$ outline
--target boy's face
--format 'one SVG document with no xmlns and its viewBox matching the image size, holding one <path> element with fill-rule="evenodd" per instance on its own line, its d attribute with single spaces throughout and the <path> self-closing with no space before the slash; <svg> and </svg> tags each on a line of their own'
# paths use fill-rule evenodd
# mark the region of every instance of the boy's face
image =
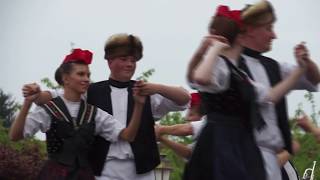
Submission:
<svg viewBox="0 0 320 180">
<path fill-rule="evenodd" d="M 190 110 L 189 108 L 185 118 L 187 122 L 188 121 L 197 121 L 201 120 L 202 115 L 201 115 L 200 111 L 200 107 L 196 106 L 193 106 L 195 107 L 191 107 Z"/>
<path fill-rule="evenodd" d="M 132 56 L 122 56 L 120 57 L 116 57 L 112 59 L 108 60 L 108 64 L 111 72 L 111 78 L 113 78 L 115 80 L 125 82 L 131 80 L 131 79 L 134 74 L 136 67 L 136 58 L 135 58 Z"/>
</svg>

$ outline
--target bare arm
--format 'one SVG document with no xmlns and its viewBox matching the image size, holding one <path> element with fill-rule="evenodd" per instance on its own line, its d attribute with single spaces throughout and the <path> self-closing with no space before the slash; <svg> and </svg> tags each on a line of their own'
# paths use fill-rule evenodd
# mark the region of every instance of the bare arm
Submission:
<svg viewBox="0 0 320 180">
<path fill-rule="evenodd" d="M 319 69 L 315 63 L 311 60 L 308 60 L 306 64 L 307 65 L 307 69 L 305 75 L 306 73 L 306 77 L 312 84 L 317 85 L 320 81 L 320 73 Z"/>
<path fill-rule="evenodd" d="M 134 88 L 133 90 L 134 98 L 134 107 L 130 122 L 128 126 L 120 132 L 120 135 L 119 135 L 121 139 L 131 142 L 134 141 L 135 138 L 138 130 L 140 126 L 142 112 L 144 107 L 146 97 L 138 94 L 139 93 L 137 89 Z M 138 84 L 141 83 L 139 80 Z"/>
<path fill-rule="evenodd" d="M 172 141 L 162 136 L 159 138 L 161 143 L 162 143 L 171 149 L 177 154 L 182 157 L 186 158 L 190 158 L 192 153 L 192 149 L 190 148 L 186 145 Z"/>
<path fill-rule="evenodd" d="M 157 94 L 157 93 L 171 100 L 177 104 L 178 105 L 185 105 L 189 102 L 190 96 L 188 92 L 188 91 L 181 87 L 171 86 L 161 84 L 142 82 L 144 83 L 138 84 L 137 83 L 136 88 L 138 88 L 142 95 L 150 95 Z"/>
<path fill-rule="evenodd" d="M 288 151 L 285 150 L 281 151 L 281 152 L 277 154 L 278 162 L 281 167 L 286 164 L 286 163 L 291 157 L 290 153 Z"/>
<path fill-rule="evenodd" d="M 38 98 L 33 102 L 38 105 L 42 105 L 48 102 L 52 99 L 51 93 L 48 91 L 41 91 Z"/>
<path fill-rule="evenodd" d="M 28 114 L 34 100 L 38 98 L 38 94 L 34 94 L 36 95 L 32 95 L 25 97 L 24 102 L 21 109 L 19 113 L 12 124 L 10 128 L 9 134 L 9 138 L 13 141 L 17 141 L 23 139 L 23 134 L 26 118 Z"/>
<path fill-rule="evenodd" d="M 23 95 L 25 97 L 32 95 L 38 94 L 36 99 L 34 101 L 37 105 L 41 105 L 46 103 L 52 99 L 50 92 L 46 91 L 41 91 L 40 86 L 38 84 L 34 83 L 29 83 L 31 84 L 25 84 L 22 89 Z"/>
<path fill-rule="evenodd" d="M 134 141 L 136 135 L 139 128 L 141 119 L 141 115 L 143 108 L 143 104 L 135 103 L 133 113 L 131 117 L 131 120 L 129 124 L 126 128 L 121 131 L 120 135 L 119 135 L 121 139 L 131 142 Z"/>
<path fill-rule="evenodd" d="M 278 162 L 280 166 L 284 166 L 291 157 L 292 156 L 287 150 L 283 150 L 277 154 Z M 292 146 L 293 154 L 296 154 L 300 149 L 300 145 L 298 141 L 294 140 L 292 140 Z"/>
<path fill-rule="evenodd" d="M 212 70 L 217 63 L 218 57 L 222 49 L 227 46 L 226 44 L 219 41 L 215 41 L 211 47 L 210 45 L 209 51 L 208 49 L 207 55 L 199 64 L 195 69 L 194 72 L 194 76 L 193 78 L 195 82 L 201 85 L 209 85 L 211 84 Z"/>
<path fill-rule="evenodd" d="M 26 118 L 32 104 L 32 101 L 25 100 L 20 111 L 18 115 L 11 126 L 9 133 L 9 136 L 12 141 L 17 141 L 23 139 L 23 134 Z"/>
<path fill-rule="evenodd" d="M 320 73 L 319 69 L 315 63 L 310 59 L 308 50 L 306 47 L 304 42 L 303 42 L 294 47 L 296 48 L 294 49 L 295 53 L 302 53 L 301 55 L 304 60 L 306 64 L 306 69 L 307 69 L 305 74 L 307 79 L 313 84 L 316 85 L 320 82 Z"/>
<path fill-rule="evenodd" d="M 187 123 L 183 124 L 179 124 L 168 126 L 156 126 L 160 135 L 167 135 L 184 136 L 193 135 L 193 129 L 190 123 Z"/>
<path fill-rule="evenodd" d="M 291 88 L 295 85 L 298 80 L 305 72 L 307 68 L 307 63 L 305 57 L 305 56 L 307 53 L 307 49 L 305 48 L 296 48 L 294 53 L 296 58 L 297 62 L 299 65 L 290 75 L 275 86 L 269 91 L 268 97 L 270 101 L 275 103 L 279 101 L 284 95 L 288 93 Z"/>
<path fill-rule="evenodd" d="M 312 121 L 308 116 L 304 115 L 303 117 L 297 119 L 297 123 L 303 130 L 312 134 L 316 139 L 319 144 L 320 142 L 320 128 L 316 127 L 312 122 Z"/>
<path fill-rule="evenodd" d="M 196 51 L 192 57 L 188 65 L 187 72 L 187 80 L 190 82 L 194 82 L 194 74 L 195 66 L 196 68 L 201 60 L 202 62 L 203 57 L 206 53 L 208 48 L 209 48 L 211 44 L 211 40 L 207 38 L 204 38 L 201 43 L 200 46 Z"/>
<path fill-rule="evenodd" d="M 280 82 L 270 89 L 267 96 L 267 100 L 273 102 L 273 103 L 277 103 L 280 99 L 288 93 L 296 83 L 300 77 L 304 74 L 305 70 L 305 68 L 298 67 L 298 68 L 293 71 L 289 76 Z"/>
</svg>

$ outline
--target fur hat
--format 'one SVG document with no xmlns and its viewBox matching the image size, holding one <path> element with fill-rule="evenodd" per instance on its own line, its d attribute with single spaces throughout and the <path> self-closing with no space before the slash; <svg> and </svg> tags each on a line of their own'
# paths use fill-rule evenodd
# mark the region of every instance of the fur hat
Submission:
<svg viewBox="0 0 320 180">
<path fill-rule="evenodd" d="M 105 54 L 104 58 L 107 60 L 117 57 L 122 56 L 126 56 L 130 55 L 135 57 L 137 61 L 141 59 L 143 55 L 143 48 L 142 43 L 138 37 L 130 34 L 129 35 L 125 33 L 120 33 L 122 34 L 115 34 L 110 37 L 107 41 L 104 48 Z"/>
<path fill-rule="evenodd" d="M 247 5 L 247 7 L 242 10 L 241 16 L 244 24 L 249 25 L 258 26 L 274 22 L 276 21 L 276 18 L 273 7 L 272 7 L 271 3 L 266 0 L 261 0 L 261 1 L 255 4 L 251 5 Z"/>
</svg>

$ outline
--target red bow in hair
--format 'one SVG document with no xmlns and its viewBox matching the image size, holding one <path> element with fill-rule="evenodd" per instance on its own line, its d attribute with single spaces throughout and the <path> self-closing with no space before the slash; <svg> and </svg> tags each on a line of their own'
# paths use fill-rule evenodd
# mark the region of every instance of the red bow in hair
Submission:
<svg viewBox="0 0 320 180">
<path fill-rule="evenodd" d="M 86 50 L 78 49 L 74 49 L 71 54 L 67 55 L 64 60 L 63 63 L 78 61 L 84 62 L 84 63 L 88 65 L 89 63 L 90 65 L 92 61 L 92 57 L 93 55 L 90 51 Z"/>
<path fill-rule="evenodd" d="M 199 93 L 192 93 L 191 96 L 191 101 L 190 106 L 191 108 L 195 106 L 199 106 L 201 102 L 201 101 Z"/>
<path fill-rule="evenodd" d="M 239 27 L 241 27 L 242 23 L 241 18 L 241 11 L 239 10 L 232 10 L 231 12 L 228 6 L 221 5 L 219 6 L 218 7 L 216 12 L 216 16 L 221 16 L 226 17 L 236 22 Z"/>
</svg>

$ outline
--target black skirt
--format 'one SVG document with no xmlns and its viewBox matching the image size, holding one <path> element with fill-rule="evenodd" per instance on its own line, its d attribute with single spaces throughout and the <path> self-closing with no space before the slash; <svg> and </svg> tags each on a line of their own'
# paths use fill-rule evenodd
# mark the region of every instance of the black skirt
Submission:
<svg viewBox="0 0 320 180">
<path fill-rule="evenodd" d="M 38 180 L 93 180 L 95 179 L 92 171 L 89 167 L 83 168 L 78 167 L 76 168 L 67 166 L 51 160 L 48 160 L 44 165 L 44 166 L 40 172 L 38 178 Z"/>
<path fill-rule="evenodd" d="M 200 135 L 190 160 L 186 165 L 183 179 L 186 180 L 265 180 L 265 172 L 262 157 L 259 149 L 256 145 L 252 131 L 250 127 L 246 127 L 239 119 L 232 117 L 217 115 L 215 116 L 209 116 L 207 124 L 203 129 Z"/>
</svg>

